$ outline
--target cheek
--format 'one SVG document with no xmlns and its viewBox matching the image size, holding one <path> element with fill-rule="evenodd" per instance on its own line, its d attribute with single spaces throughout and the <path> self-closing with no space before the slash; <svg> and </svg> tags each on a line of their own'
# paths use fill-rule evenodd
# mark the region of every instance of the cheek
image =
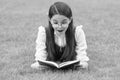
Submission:
<svg viewBox="0 0 120 80">
<path fill-rule="evenodd" d="M 63 29 L 68 29 L 68 25 L 67 25 L 63 27 L 65 28 Z"/>
<path fill-rule="evenodd" d="M 57 27 L 53 25 L 52 24 L 53 29 L 57 29 Z"/>
</svg>

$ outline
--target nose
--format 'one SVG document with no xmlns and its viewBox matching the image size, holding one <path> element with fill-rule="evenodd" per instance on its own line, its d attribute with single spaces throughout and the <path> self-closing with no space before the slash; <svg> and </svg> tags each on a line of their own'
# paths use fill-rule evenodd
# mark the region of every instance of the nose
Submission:
<svg viewBox="0 0 120 80">
<path fill-rule="evenodd" d="M 60 24 L 58 24 L 58 27 L 61 28 L 63 26 Z"/>
<path fill-rule="evenodd" d="M 58 28 L 61 28 L 61 25 L 59 25 Z"/>
</svg>

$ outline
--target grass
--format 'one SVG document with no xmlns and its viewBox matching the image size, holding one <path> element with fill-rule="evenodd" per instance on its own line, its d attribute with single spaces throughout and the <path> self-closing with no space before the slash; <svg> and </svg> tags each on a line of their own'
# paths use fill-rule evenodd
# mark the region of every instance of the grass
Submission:
<svg viewBox="0 0 120 80">
<path fill-rule="evenodd" d="M 120 78 L 120 53 L 119 55 L 120 49 L 120 26 L 120 9 L 119 11 L 120 5 L 120 1 L 116 0 L 73 0 L 75 1 L 63 0 L 66 2 L 70 5 L 73 11 L 73 15 L 75 24 L 76 25 L 84 24 L 84 30 L 86 34 L 88 49 L 87 51 L 90 58 L 89 65 L 89 69 L 84 70 L 80 69 L 79 71 L 72 71 L 70 70 L 65 72 L 61 71 L 57 71 L 45 70 L 46 71 L 35 70 L 31 69 L 30 66 L 33 62 L 34 61 L 35 47 L 35 42 L 37 35 L 38 27 L 41 25 L 45 26 L 47 22 L 47 18 L 46 14 L 50 5 L 56 0 L 43 0 L 45 1 L 40 0 L 36 0 L 32 1 L 28 0 L 11 0 L 13 1 L 5 0 L 0 0 L 0 56 L 0 80 L 119 80 Z"/>
</svg>

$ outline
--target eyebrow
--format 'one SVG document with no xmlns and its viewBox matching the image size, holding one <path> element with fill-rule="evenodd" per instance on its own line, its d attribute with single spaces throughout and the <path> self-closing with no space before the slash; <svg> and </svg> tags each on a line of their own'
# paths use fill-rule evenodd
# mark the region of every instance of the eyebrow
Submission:
<svg viewBox="0 0 120 80">
<path fill-rule="evenodd" d="M 66 19 L 64 19 L 63 22 L 68 20 Z"/>
<path fill-rule="evenodd" d="M 61 21 L 66 21 L 68 19 L 64 19 Z M 57 21 L 59 20 L 53 19 L 53 21 Z"/>
</svg>

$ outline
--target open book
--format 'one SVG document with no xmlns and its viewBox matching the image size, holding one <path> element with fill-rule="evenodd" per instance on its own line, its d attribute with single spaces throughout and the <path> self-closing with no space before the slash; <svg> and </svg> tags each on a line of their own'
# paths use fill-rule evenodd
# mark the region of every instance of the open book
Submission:
<svg viewBox="0 0 120 80">
<path fill-rule="evenodd" d="M 70 61 L 59 63 L 51 61 L 39 61 L 40 64 L 49 66 L 57 68 L 62 68 L 72 65 L 76 64 L 80 62 L 79 60 L 72 60 L 74 61 Z"/>
</svg>

